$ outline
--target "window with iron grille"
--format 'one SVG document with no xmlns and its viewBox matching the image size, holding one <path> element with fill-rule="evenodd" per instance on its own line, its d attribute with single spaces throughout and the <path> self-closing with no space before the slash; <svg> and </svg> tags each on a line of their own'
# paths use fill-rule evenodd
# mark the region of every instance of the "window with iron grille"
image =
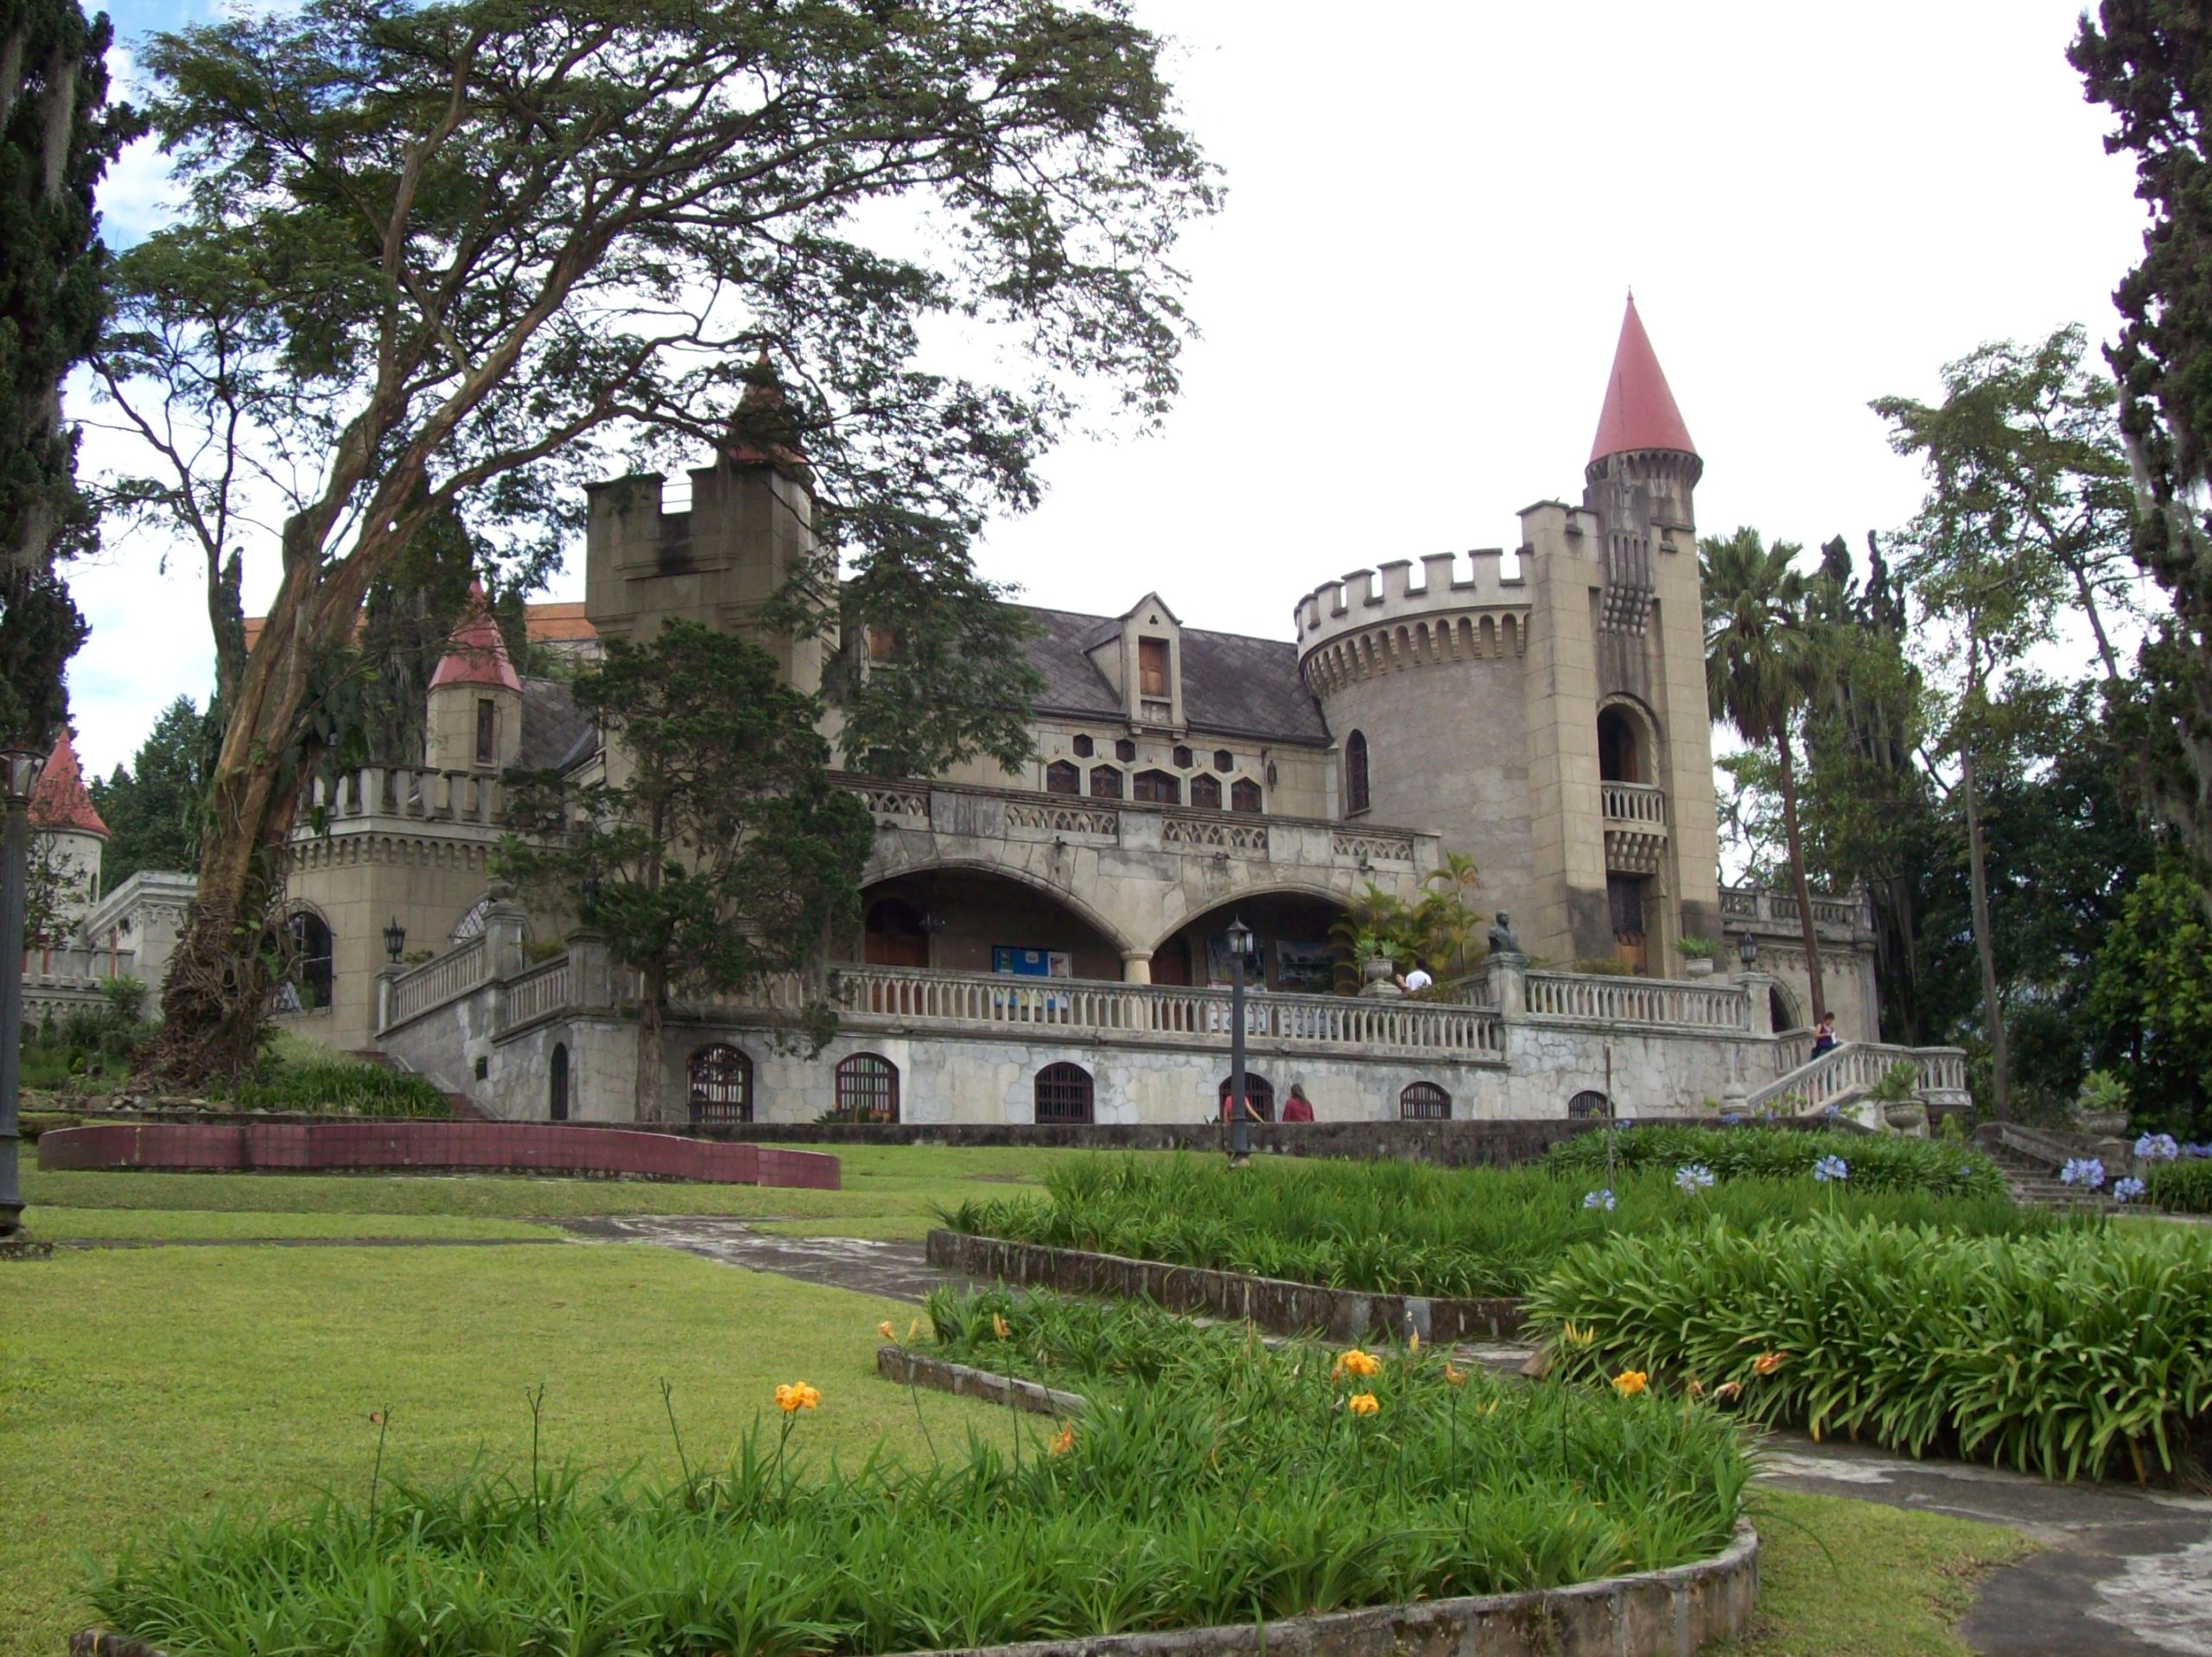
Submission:
<svg viewBox="0 0 2212 1657">
<path fill-rule="evenodd" d="M 1400 1101 L 1402 1118 L 1408 1120 L 1449 1120 L 1451 1114 L 1451 1100 L 1447 1092 L 1437 1084 L 1424 1081 L 1418 1081 L 1409 1084 L 1402 1090 Z"/>
<path fill-rule="evenodd" d="M 1274 1095 L 1271 1083 L 1262 1076 L 1248 1070 L 1245 1076 L 1245 1095 L 1261 1120 L 1274 1121 Z M 1224 1076 L 1217 1091 L 1217 1107 L 1224 1111 L 1230 1096 L 1232 1078 Z"/>
<path fill-rule="evenodd" d="M 1570 1099 L 1568 1106 L 1569 1118 L 1578 1120 L 1603 1119 L 1609 1115 L 1607 1096 L 1599 1090 L 1586 1090 L 1578 1093 Z"/>
<path fill-rule="evenodd" d="M 1346 809 L 1348 814 L 1363 812 L 1370 809 L 1369 746 L 1363 733 L 1355 730 L 1349 735 L 1344 751 Z"/>
<path fill-rule="evenodd" d="M 1233 783 L 1230 792 L 1231 809 L 1239 812 L 1256 814 L 1262 812 L 1262 793 L 1259 784 L 1249 779 L 1239 778 Z"/>
<path fill-rule="evenodd" d="M 1157 770 L 1147 770 L 1136 774 L 1133 781 L 1133 797 L 1139 802 L 1174 804 L 1180 803 L 1180 780 L 1172 773 Z"/>
<path fill-rule="evenodd" d="M 1079 795 L 1081 791 L 1081 770 L 1070 761 L 1054 761 L 1047 766 L 1045 776 L 1046 792 L 1064 795 Z"/>
<path fill-rule="evenodd" d="M 1090 1124 L 1094 1119 L 1094 1084 L 1091 1074 L 1076 1063 L 1064 1062 L 1049 1064 L 1039 1070 L 1034 1081 L 1034 1121 L 1039 1124 Z"/>
<path fill-rule="evenodd" d="M 899 1074 L 895 1064 L 874 1054 L 856 1054 L 841 1062 L 836 1069 L 836 1103 L 838 1113 L 861 1121 L 896 1122 L 899 1119 Z"/>
<path fill-rule="evenodd" d="M 1123 773 L 1111 765 L 1098 765 L 1091 770 L 1090 793 L 1093 797 L 1119 799 L 1123 796 Z"/>
<path fill-rule="evenodd" d="M 687 1071 L 690 1117 L 693 1123 L 749 1123 L 752 1120 L 753 1063 L 744 1051 L 726 1044 L 714 1044 L 694 1051 L 688 1061 Z"/>
</svg>

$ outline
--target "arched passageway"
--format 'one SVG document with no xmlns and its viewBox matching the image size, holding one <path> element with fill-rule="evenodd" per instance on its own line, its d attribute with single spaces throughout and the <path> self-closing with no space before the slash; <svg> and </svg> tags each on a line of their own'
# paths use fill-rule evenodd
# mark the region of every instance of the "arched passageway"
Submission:
<svg viewBox="0 0 2212 1657">
<path fill-rule="evenodd" d="M 1231 976 L 1226 929 L 1237 918 L 1255 935 L 1255 951 L 1246 968 L 1247 985 L 1283 993 L 1327 994 L 1336 987 L 1336 955 L 1329 930 L 1344 911 L 1343 905 L 1305 892 L 1252 893 L 1205 911 L 1164 940 L 1154 953 L 1150 969 L 1154 983 L 1185 986 L 1229 985 Z"/>
<path fill-rule="evenodd" d="M 870 886 L 862 894 L 864 928 L 859 956 L 869 964 L 923 968 L 945 971 L 1114 981 L 1123 978 L 1122 951 L 1096 926 L 1048 893 L 1019 881 L 981 870 L 936 869 L 901 874 Z"/>
</svg>

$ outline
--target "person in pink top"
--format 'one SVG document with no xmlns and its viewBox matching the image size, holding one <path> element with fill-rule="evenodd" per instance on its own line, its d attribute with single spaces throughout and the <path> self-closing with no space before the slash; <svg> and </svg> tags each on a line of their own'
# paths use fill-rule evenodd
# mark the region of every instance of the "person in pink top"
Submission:
<svg viewBox="0 0 2212 1657">
<path fill-rule="evenodd" d="M 1281 1111 L 1281 1120 L 1285 1122 L 1310 1122 L 1315 1120 L 1313 1108 L 1304 1089 L 1301 1082 L 1294 1082 Z"/>
</svg>

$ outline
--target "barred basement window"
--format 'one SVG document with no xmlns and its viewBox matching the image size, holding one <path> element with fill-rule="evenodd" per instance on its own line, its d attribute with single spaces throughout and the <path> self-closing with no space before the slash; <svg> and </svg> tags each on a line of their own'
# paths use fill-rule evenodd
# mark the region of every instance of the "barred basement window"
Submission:
<svg viewBox="0 0 2212 1657">
<path fill-rule="evenodd" d="M 741 1050 L 726 1044 L 713 1044 L 692 1053 L 687 1066 L 690 1116 L 691 1123 L 747 1123 L 752 1121 L 752 1061 Z"/>
<path fill-rule="evenodd" d="M 1610 1114 L 1605 1094 L 1594 1089 L 1578 1092 L 1568 1102 L 1569 1119 L 1582 1120 L 1604 1119 Z"/>
<path fill-rule="evenodd" d="M 836 1104 L 838 1114 L 857 1121 L 896 1122 L 899 1119 L 899 1075 L 896 1065 L 878 1055 L 856 1054 L 841 1062 L 836 1068 Z"/>
<path fill-rule="evenodd" d="M 1274 1100 L 1273 1086 L 1264 1076 L 1248 1070 L 1245 1078 L 1246 1097 L 1261 1120 L 1273 1121 Z M 1231 1078 L 1224 1076 L 1217 1091 L 1217 1108 L 1224 1117 L 1231 1085 Z"/>
<path fill-rule="evenodd" d="M 1405 1120 L 1449 1120 L 1451 1114 L 1450 1095 L 1440 1087 L 1426 1080 L 1410 1083 L 1402 1090 L 1400 1100 L 1402 1118 Z"/>
<path fill-rule="evenodd" d="M 1076 1063 L 1064 1062 L 1049 1064 L 1039 1070 L 1034 1081 L 1034 1121 L 1039 1124 L 1090 1124 L 1093 1121 L 1094 1082 L 1090 1073 Z"/>
</svg>

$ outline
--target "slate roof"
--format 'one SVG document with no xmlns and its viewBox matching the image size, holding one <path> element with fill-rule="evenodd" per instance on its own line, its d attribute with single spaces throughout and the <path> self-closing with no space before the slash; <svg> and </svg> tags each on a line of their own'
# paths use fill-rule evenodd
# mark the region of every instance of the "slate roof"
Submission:
<svg viewBox="0 0 2212 1657">
<path fill-rule="evenodd" d="M 531 677 L 522 681 L 522 732 L 517 766 L 523 770 L 565 769 L 596 750 L 596 734 L 589 719 L 575 705 L 567 681 Z"/>
<path fill-rule="evenodd" d="M 1288 642 L 1184 627 L 1180 634 L 1184 715 L 1187 724 L 1195 729 L 1325 746 L 1332 740 L 1319 705 L 1299 675 L 1297 648 Z M 1118 632 L 1121 622 L 1113 618 L 1027 606 L 1021 607 L 1044 631 L 1027 643 L 1027 654 L 1046 682 L 1036 711 L 1118 721 L 1127 718 L 1121 700 L 1084 652 L 1088 647 Z"/>
<path fill-rule="evenodd" d="M 110 832 L 87 794 L 68 731 L 63 729 L 35 785 L 29 806 L 29 818 L 34 828 L 51 831 L 73 831 L 107 838 Z"/>
</svg>

